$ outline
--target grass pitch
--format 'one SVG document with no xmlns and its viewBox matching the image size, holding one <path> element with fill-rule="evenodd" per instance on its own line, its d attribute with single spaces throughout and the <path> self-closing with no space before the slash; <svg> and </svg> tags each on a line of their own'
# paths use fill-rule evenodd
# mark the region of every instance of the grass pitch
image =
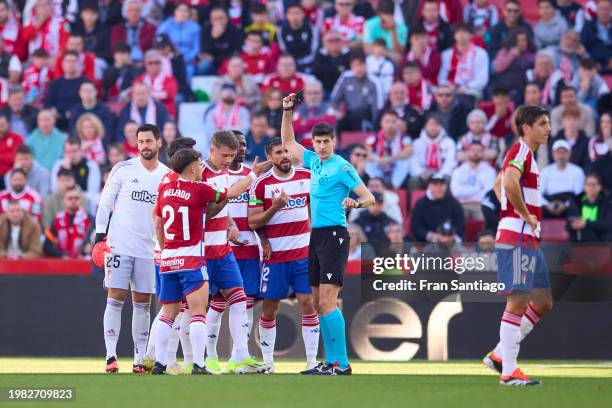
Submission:
<svg viewBox="0 0 612 408">
<path fill-rule="evenodd" d="M 477 361 L 436 362 L 414 361 L 403 363 L 353 362 L 354 375 L 350 377 L 319 377 L 294 375 L 303 368 L 303 362 L 281 361 L 276 363 L 276 373 L 268 375 L 176 376 L 144 376 L 128 374 L 109 375 L 102 373 L 103 363 L 102 359 L 80 358 L 0 358 L 0 387 L 59 388 L 69 387 L 76 389 L 76 401 L 60 403 L 13 403 L 0 405 L 16 406 L 119 407 L 196 407 L 200 406 L 309 408 L 328 407 L 446 407 L 450 408 L 499 407 L 589 407 L 612 407 L 612 363 L 575 361 L 541 361 L 523 362 L 521 366 L 526 373 L 543 381 L 543 386 L 531 388 L 506 388 L 498 385 L 496 376 Z M 124 374 L 131 369 L 131 360 L 120 359 L 120 369 Z"/>
</svg>

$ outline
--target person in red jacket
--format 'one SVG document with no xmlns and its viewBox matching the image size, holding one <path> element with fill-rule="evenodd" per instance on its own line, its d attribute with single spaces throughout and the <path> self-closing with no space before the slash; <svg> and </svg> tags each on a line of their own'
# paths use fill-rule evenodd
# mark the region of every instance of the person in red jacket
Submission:
<svg viewBox="0 0 612 408">
<path fill-rule="evenodd" d="M 91 81 L 95 81 L 95 63 L 96 57 L 93 53 L 84 51 L 84 38 L 79 34 L 71 33 L 66 43 L 65 51 L 76 51 L 79 55 L 79 66 L 82 67 L 82 75 Z M 55 78 L 59 78 L 65 76 L 62 67 L 62 58 L 57 58 L 55 66 Z"/>
<path fill-rule="evenodd" d="M 14 162 L 17 148 L 24 143 L 23 139 L 21 136 L 10 131 L 10 126 L 8 118 L 4 115 L 0 115 L 0 185 L 3 190 L 4 188 L 4 175 L 12 169 Z"/>
<path fill-rule="evenodd" d="M 250 31 L 246 36 L 245 43 L 241 55 L 240 55 L 245 64 L 247 73 L 253 76 L 253 77 L 257 83 L 262 83 L 264 79 L 265 75 L 269 74 L 273 72 L 276 58 L 270 47 L 264 46 L 264 38 L 261 31 Z"/>
<path fill-rule="evenodd" d="M 277 74 L 272 74 L 264 81 L 263 88 L 264 91 L 268 89 L 273 88 L 280 90 L 283 94 L 296 93 L 304 88 L 305 81 L 303 76 L 295 71 L 297 71 L 295 60 L 290 54 L 283 54 L 279 59 L 277 65 Z"/>
<path fill-rule="evenodd" d="M 58 56 L 63 50 L 70 33 L 70 26 L 68 20 L 53 15 L 52 0 L 38 0 L 31 18 L 31 21 L 26 24 L 21 33 L 21 38 L 19 44 L 24 48 L 27 44 L 27 49 L 18 52 L 24 61 L 28 55 L 41 48 L 48 52 L 52 56 Z"/>
<path fill-rule="evenodd" d="M 178 92 L 178 85 L 176 80 L 171 74 L 162 71 L 162 54 L 153 48 L 145 53 L 144 61 L 145 63 L 145 72 L 134 80 L 134 83 L 144 83 L 149 87 L 151 95 L 156 101 L 164 105 L 172 118 L 176 118 L 176 104 L 175 99 Z"/>
<path fill-rule="evenodd" d="M 141 13 L 142 6 L 139 0 L 127 0 L 125 7 L 125 21 L 124 21 L 113 26 L 111 32 L 111 44 L 126 43 L 130 46 L 131 52 L 131 59 L 135 62 L 141 62 L 146 51 L 153 47 L 153 42 L 156 32 L 156 26 L 144 20 Z"/>
<path fill-rule="evenodd" d="M 3 45 L 1 51 L 3 51 L 12 54 L 16 51 L 16 45 L 20 32 L 20 22 L 15 18 L 10 9 L 7 0 L 0 0 L 0 36 L 3 40 Z"/>
</svg>

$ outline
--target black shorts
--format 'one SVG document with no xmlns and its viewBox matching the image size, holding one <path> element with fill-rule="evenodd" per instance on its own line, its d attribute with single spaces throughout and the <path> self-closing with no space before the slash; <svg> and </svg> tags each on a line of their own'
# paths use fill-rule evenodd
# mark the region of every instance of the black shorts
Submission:
<svg viewBox="0 0 612 408">
<path fill-rule="evenodd" d="M 309 280 L 310 286 L 318 286 L 321 284 L 333 284 L 343 286 L 343 276 L 345 271 L 349 253 L 349 234 L 346 228 L 341 226 L 332 227 L 313 228 L 310 236 L 309 263 Z"/>
</svg>

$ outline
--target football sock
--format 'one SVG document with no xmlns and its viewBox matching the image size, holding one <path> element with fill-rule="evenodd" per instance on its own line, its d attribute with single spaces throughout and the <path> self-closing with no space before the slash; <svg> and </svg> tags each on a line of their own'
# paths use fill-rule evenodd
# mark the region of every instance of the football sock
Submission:
<svg viewBox="0 0 612 408">
<path fill-rule="evenodd" d="M 107 298 L 107 303 L 103 319 L 104 335 L 106 350 L 106 359 L 112 357 L 116 357 L 116 347 L 121 327 L 121 315 L 124 302 L 111 298 Z"/>
<path fill-rule="evenodd" d="M 184 312 L 180 312 L 175 319 L 175 324 L 173 325 L 173 329 L 171 333 L 168 341 L 166 361 L 169 368 L 177 363 L 177 353 L 181 328 L 181 323 Z"/>
<path fill-rule="evenodd" d="M 324 316 L 327 320 L 330 337 L 330 342 L 334 351 L 335 359 L 341 368 L 347 368 L 349 365 L 348 357 L 346 349 L 345 326 L 345 320 L 340 310 L 337 307 L 336 310 Z"/>
<path fill-rule="evenodd" d="M 320 331 L 319 320 L 317 314 L 313 314 L 309 315 L 302 315 L 302 332 L 305 349 L 306 358 L 308 364 L 313 364 L 316 360 L 317 355 L 319 340 L 319 335 Z"/>
<path fill-rule="evenodd" d="M 180 342 L 184 360 L 184 365 L 187 366 L 191 365 L 193 362 L 193 354 L 192 345 L 190 339 L 190 325 L 191 315 L 187 306 L 185 304 L 185 309 L 182 315 L 182 318 L 180 322 Z M 206 340 L 206 334 L 205 336 L 204 343 Z"/>
<path fill-rule="evenodd" d="M 263 361 L 267 364 L 273 364 L 273 356 L 275 344 L 276 336 L 276 320 L 268 320 L 261 316 L 260 315 L 259 326 L 260 344 L 262 352 Z"/>
<path fill-rule="evenodd" d="M 521 332 L 520 328 L 521 324 L 521 316 L 504 310 L 500 326 L 500 337 L 502 366 L 502 375 L 511 375 L 517 366 L 517 359 L 520 347 L 521 336 Z"/>
<path fill-rule="evenodd" d="M 149 335 L 150 321 L 150 303 L 133 303 L 132 326 L 132 333 L 134 345 L 134 364 L 142 364 L 146 350 Z"/>
<path fill-rule="evenodd" d="M 216 300 L 214 297 L 211 301 L 207 316 L 206 328 L 207 332 L 206 354 L 208 358 L 218 358 L 217 349 L 217 342 L 218 340 L 222 315 L 225 309 L 225 300 Z"/>
<path fill-rule="evenodd" d="M 150 329 L 149 337 L 145 354 L 145 357 L 151 360 L 155 361 L 155 335 L 159 320 L 162 315 L 162 310 L 161 307 L 154 319 Z"/>
<path fill-rule="evenodd" d="M 195 315 L 190 318 L 190 325 L 189 335 L 190 341 L 193 348 L 193 363 L 201 367 L 204 367 L 205 361 L 206 333 L 207 335 L 206 326 L 206 317 L 203 315 Z"/>
<path fill-rule="evenodd" d="M 323 341 L 324 348 L 325 354 L 325 362 L 328 364 L 333 364 L 336 359 L 335 351 L 330 341 L 331 336 L 328 324 L 328 319 L 324 316 L 320 315 L 319 317 L 321 334 Z"/>
<path fill-rule="evenodd" d="M 168 341 L 173 329 L 174 320 L 161 315 L 159 322 L 156 335 L 156 361 L 165 366 L 167 365 L 167 351 Z"/>
<path fill-rule="evenodd" d="M 235 353 L 230 359 L 230 361 L 240 361 L 249 357 L 248 346 L 248 341 L 246 307 L 246 297 L 242 288 L 237 288 L 228 294 L 227 299 L 227 303 L 229 307 L 229 324 L 230 332 L 234 345 Z"/>
<path fill-rule="evenodd" d="M 251 297 L 247 296 L 246 306 L 247 328 L 247 339 L 250 339 L 250 337 L 252 329 L 253 317 L 253 313 L 254 299 Z M 236 353 L 235 343 L 233 343 L 232 348 L 231 356 L 234 357 Z"/>
<path fill-rule="evenodd" d="M 541 318 L 537 311 L 533 307 L 531 303 L 530 303 L 524 315 L 521 320 L 520 333 L 521 331 L 521 341 L 530 333 Z M 493 352 L 494 355 L 501 358 L 501 342 L 498 342 Z"/>
</svg>

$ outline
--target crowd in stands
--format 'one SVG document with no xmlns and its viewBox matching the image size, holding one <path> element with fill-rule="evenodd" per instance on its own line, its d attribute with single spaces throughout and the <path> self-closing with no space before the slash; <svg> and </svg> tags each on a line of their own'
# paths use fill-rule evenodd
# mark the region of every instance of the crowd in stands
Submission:
<svg viewBox="0 0 612 408">
<path fill-rule="evenodd" d="M 545 218 L 564 222 L 564 233 L 574 242 L 612 242 L 612 95 L 608 87 L 612 72 L 612 0 L 439 0 L 195 0 L 27 0 L 19 2 L 0 1 L 0 258 L 83 257 L 89 252 L 90 235 L 99 194 L 111 168 L 120 161 L 137 156 L 136 127 L 152 122 L 163 130 L 162 161 L 167 161 L 166 146 L 181 134 L 178 124 L 183 102 L 207 103 L 203 115 L 187 119 L 201 124 L 195 147 L 207 157 L 212 133 L 219 129 L 238 129 L 247 135 L 247 161 L 264 156 L 266 142 L 280 133 L 282 96 L 304 89 L 304 102 L 294 111 L 294 127 L 301 144 L 311 147 L 310 128 L 321 120 L 337 127 L 338 149 L 353 164 L 376 197 L 376 205 L 350 214 L 351 256 L 355 258 L 361 241 L 383 244 L 406 241 L 458 243 L 476 239 L 489 246 L 496 227 L 499 203 L 491 190 L 508 148 L 517 140 L 512 115 L 519 104 L 540 105 L 551 110 L 551 142 L 537 151 Z M 208 93 L 191 87 L 192 78 L 215 76 Z"/>
</svg>

